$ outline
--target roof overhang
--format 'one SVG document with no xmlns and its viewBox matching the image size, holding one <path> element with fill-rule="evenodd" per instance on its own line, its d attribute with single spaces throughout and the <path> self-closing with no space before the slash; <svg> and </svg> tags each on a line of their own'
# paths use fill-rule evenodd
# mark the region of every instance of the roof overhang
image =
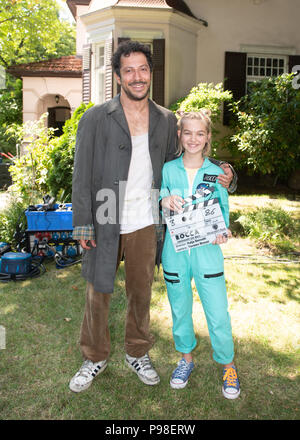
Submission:
<svg viewBox="0 0 300 440">
<path fill-rule="evenodd" d="M 194 18 L 196 20 L 200 22 L 205 26 L 209 26 L 208 25 L 207 21 L 196 17 L 185 2 L 180 0 L 170 0 L 150 1 L 143 0 L 143 3 L 139 0 L 133 1 L 120 0 L 112 2 L 106 2 L 110 6 L 105 6 L 105 5 L 98 9 L 93 9 L 87 12 L 87 14 L 102 11 L 106 9 L 114 8 L 118 7 L 122 8 L 139 9 L 152 9 L 156 10 L 157 9 L 161 11 L 164 10 L 173 10 L 174 12 L 178 12 L 188 17 Z M 73 15 L 76 20 L 77 15 L 76 10 L 76 6 L 79 5 L 89 6 L 92 0 L 67 0 L 67 4 Z"/>
<path fill-rule="evenodd" d="M 66 2 L 75 20 L 76 20 L 77 15 L 76 6 L 78 5 L 82 5 L 87 6 L 90 4 L 91 0 L 67 0 Z"/>
<path fill-rule="evenodd" d="M 82 57 L 73 55 L 75 56 L 62 57 L 46 60 L 38 62 L 27 63 L 11 66 L 5 70 L 12 75 L 18 78 L 27 77 L 57 77 L 78 78 L 82 77 Z M 70 61 L 73 62 L 73 69 L 69 69 L 65 66 L 69 60 Z"/>
</svg>

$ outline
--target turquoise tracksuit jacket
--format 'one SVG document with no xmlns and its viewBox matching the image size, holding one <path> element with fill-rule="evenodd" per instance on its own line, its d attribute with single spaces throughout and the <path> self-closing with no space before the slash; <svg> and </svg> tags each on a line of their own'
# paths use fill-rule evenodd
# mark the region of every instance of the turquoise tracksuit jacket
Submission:
<svg viewBox="0 0 300 440">
<path fill-rule="evenodd" d="M 196 340 L 193 327 L 192 313 L 193 295 L 191 284 L 193 278 L 205 312 L 213 351 L 213 356 L 216 361 L 223 364 L 230 363 L 234 356 L 230 318 L 227 310 L 228 306 L 224 274 L 224 260 L 220 245 L 209 244 L 176 253 L 174 249 L 170 234 L 167 229 L 162 256 L 162 263 L 167 290 L 172 312 L 173 324 L 173 335 L 176 349 L 182 353 L 189 353 L 196 347 Z M 226 226 L 229 227 L 229 207 L 227 190 L 217 182 L 217 176 L 224 171 L 206 158 L 202 166 L 198 171 L 190 189 L 187 173 L 184 167 L 182 155 L 179 158 L 166 163 L 163 168 L 162 185 L 160 194 L 161 198 L 176 194 L 184 198 L 196 193 L 197 189 L 214 187 L 213 198 L 218 198 Z"/>
</svg>

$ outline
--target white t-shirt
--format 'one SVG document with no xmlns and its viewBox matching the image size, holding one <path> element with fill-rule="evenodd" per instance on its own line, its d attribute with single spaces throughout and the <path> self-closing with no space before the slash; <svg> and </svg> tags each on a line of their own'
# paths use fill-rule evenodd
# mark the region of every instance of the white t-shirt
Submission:
<svg viewBox="0 0 300 440">
<path fill-rule="evenodd" d="M 193 194 L 192 193 L 193 183 L 196 175 L 199 169 L 200 168 L 189 168 L 185 167 L 186 172 L 187 172 L 189 183 L 189 196 Z"/>
<path fill-rule="evenodd" d="M 153 172 L 151 160 L 149 152 L 148 133 L 145 134 L 131 137 L 132 143 L 132 153 L 127 182 L 126 186 L 124 202 L 120 224 L 120 232 L 121 234 L 133 232 L 150 225 L 154 223 L 153 219 L 151 197 L 151 193 L 153 176 Z"/>
</svg>

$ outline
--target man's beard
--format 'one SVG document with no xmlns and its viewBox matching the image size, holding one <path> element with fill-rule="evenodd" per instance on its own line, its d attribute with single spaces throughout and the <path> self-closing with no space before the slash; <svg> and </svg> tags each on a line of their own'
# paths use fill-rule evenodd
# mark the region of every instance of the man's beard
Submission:
<svg viewBox="0 0 300 440">
<path fill-rule="evenodd" d="M 145 93 L 141 96 L 137 96 L 133 94 L 130 90 L 124 87 L 123 86 L 121 82 L 121 86 L 123 90 L 126 94 L 129 99 L 136 101 L 140 101 L 144 99 L 148 96 L 150 89 L 150 84 L 149 86 Z M 133 83 L 130 85 L 137 84 L 146 84 L 143 82 L 139 82 L 137 83 Z"/>
</svg>

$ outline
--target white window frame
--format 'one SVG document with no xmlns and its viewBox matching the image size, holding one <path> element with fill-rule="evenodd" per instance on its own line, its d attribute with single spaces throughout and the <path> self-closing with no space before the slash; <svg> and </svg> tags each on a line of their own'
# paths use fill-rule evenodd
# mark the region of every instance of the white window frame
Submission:
<svg viewBox="0 0 300 440">
<path fill-rule="evenodd" d="M 246 70 L 246 91 L 248 91 L 248 85 L 253 82 L 268 78 L 275 77 L 288 72 L 288 55 L 279 55 L 259 53 L 247 53 Z M 257 65 L 254 64 L 257 59 Z M 280 66 L 280 61 L 282 61 L 282 65 Z"/>
<path fill-rule="evenodd" d="M 271 73 L 271 75 L 253 75 L 249 74 L 248 69 L 248 61 L 249 57 L 257 58 L 261 58 L 268 59 L 268 58 L 275 59 L 284 59 L 284 73 L 288 73 L 289 56 L 296 53 L 295 47 L 279 46 L 265 46 L 257 45 L 242 44 L 240 47 L 240 51 L 247 54 L 246 67 L 246 85 L 245 83 L 246 94 L 248 91 L 248 87 L 249 83 L 276 76 Z"/>
<path fill-rule="evenodd" d="M 96 104 L 101 104 L 105 102 L 105 68 L 106 70 L 105 61 L 105 41 L 101 41 L 93 44 L 92 54 L 92 58 L 93 92 L 92 101 Z M 103 51 L 103 54 L 100 55 L 100 51 Z"/>
</svg>

